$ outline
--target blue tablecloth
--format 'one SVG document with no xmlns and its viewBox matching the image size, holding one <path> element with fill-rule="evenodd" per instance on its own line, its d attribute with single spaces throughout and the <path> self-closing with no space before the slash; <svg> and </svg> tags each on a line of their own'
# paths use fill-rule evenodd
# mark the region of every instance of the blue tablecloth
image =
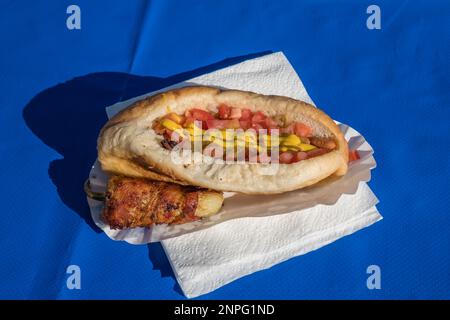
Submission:
<svg viewBox="0 0 450 320">
<path fill-rule="evenodd" d="M 0 229 L 0 298 L 132 298 L 179 299 L 183 298 L 160 244 L 136 246 L 110 240 L 92 224 L 82 187 L 96 155 L 96 136 L 107 119 L 103 108 L 117 101 L 160 88 L 203 73 L 273 51 L 283 51 L 301 76 L 313 100 L 334 118 L 350 124 L 364 135 L 374 148 L 378 165 L 369 184 L 381 201 L 378 207 L 385 219 L 373 226 L 316 251 L 239 280 L 203 297 L 208 298 L 348 298 L 365 299 L 394 298 L 450 298 L 450 160 L 450 3 L 446 1 L 375 1 L 381 10 L 381 30 L 369 30 L 366 26 L 368 1 L 362 1 L 149 1 L 33 1 L 26 4 L 15 1 L 1 1 L 0 20 L 0 178 L 1 221 Z M 81 10 L 81 30 L 70 30 L 66 27 L 67 7 L 76 3 Z M 68 265 L 79 265 L 81 272 L 81 290 L 69 290 L 66 285 Z M 368 265 L 378 265 L 381 270 L 381 290 L 369 290 L 366 285 Z"/>
</svg>

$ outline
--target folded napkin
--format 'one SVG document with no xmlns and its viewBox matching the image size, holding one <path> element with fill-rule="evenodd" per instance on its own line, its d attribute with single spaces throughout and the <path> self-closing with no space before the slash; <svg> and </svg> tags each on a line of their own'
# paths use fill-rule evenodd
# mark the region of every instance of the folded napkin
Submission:
<svg viewBox="0 0 450 320">
<path fill-rule="evenodd" d="M 161 241 L 178 282 L 185 295 L 190 298 L 205 294 L 241 277 L 272 266 L 293 257 L 307 253 L 374 223 L 382 218 L 375 207 L 378 200 L 366 183 L 361 182 L 355 194 L 345 194 L 332 206 L 320 205 L 307 209 L 274 216 L 236 219 L 227 221 L 207 229 Z M 279 52 L 243 62 L 190 80 L 170 87 L 171 88 L 193 84 L 218 86 L 226 88 L 252 91 L 264 94 L 271 94 L 287 96 L 313 104 L 300 79 L 283 53 Z M 122 102 L 107 108 L 108 117 L 124 107 Z M 142 99 L 142 95 L 132 100 Z"/>
<path fill-rule="evenodd" d="M 309 209 L 269 217 L 243 218 L 227 221 L 207 229 L 162 241 L 163 247 L 167 255 L 179 284 L 185 295 L 190 298 L 210 292 L 234 280 L 246 275 L 272 266 L 293 257 L 307 253 L 372 224 L 382 218 L 374 206 L 378 201 L 366 183 L 361 183 L 356 194 L 350 195 L 344 194 L 334 206 L 318 205 Z"/>
</svg>

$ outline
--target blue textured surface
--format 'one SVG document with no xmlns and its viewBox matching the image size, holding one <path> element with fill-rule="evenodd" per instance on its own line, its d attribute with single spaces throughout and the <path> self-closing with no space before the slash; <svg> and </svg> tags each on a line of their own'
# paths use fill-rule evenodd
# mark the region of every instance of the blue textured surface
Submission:
<svg viewBox="0 0 450 320">
<path fill-rule="evenodd" d="M 34 1 L 27 4 L 2 0 L 0 14 L 0 179 L 1 220 L 0 227 L 0 298 L 134 298 L 179 299 L 183 298 L 160 244 L 134 246 L 112 241 L 92 225 L 82 187 L 96 154 L 95 144 L 98 130 L 106 120 L 104 107 L 118 101 L 174 83 L 270 51 L 283 51 L 301 76 L 313 100 L 333 117 L 350 124 L 364 135 L 374 148 L 378 165 L 370 185 L 381 201 L 378 207 L 385 219 L 373 226 L 316 251 L 238 280 L 203 298 L 369 298 L 450 298 L 450 163 L 450 3 L 446 1 L 377 1 L 382 13 L 382 30 L 366 29 L 366 8 L 372 1 L 223 1 L 103 1 L 74 0 L 81 8 L 82 30 L 69 31 L 66 27 L 66 8 L 72 1 Z M 382 273 L 382 290 L 366 289 L 366 267 L 372 264 L 380 265 Z M 66 289 L 66 266 L 78 264 L 82 271 L 82 290 Z"/>
</svg>

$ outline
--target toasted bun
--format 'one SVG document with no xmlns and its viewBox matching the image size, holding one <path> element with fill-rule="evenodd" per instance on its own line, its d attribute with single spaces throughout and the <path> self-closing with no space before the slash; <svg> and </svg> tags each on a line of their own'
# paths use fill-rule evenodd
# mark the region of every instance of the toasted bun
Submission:
<svg viewBox="0 0 450 320">
<path fill-rule="evenodd" d="M 255 93 L 235 90 L 222 90 L 211 87 L 187 87 L 158 94 L 140 101 L 123 110 L 110 120 L 101 131 L 98 140 L 98 156 L 103 170 L 112 173 L 198 186 L 218 190 L 239 192 L 253 194 L 267 194 L 284 192 L 309 186 L 331 175 L 344 175 L 347 171 L 348 147 L 343 135 L 333 120 L 322 111 L 304 102 L 285 97 L 260 95 Z M 312 127 L 315 136 L 334 138 L 337 145 L 336 149 L 323 155 L 291 164 L 279 164 L 275 175 L 264 174 L 267 165 L 256 163 L 235 164 L 217 163 L 205 163 L 177 164 L 171 161 L 170 151 L 161 146 L 162 137 L 153 131 L 152 126 L 154 121 L 169 112 L 181 114 L 193 107 L 215 112 L 221 103 L 236 107 L 247 108 L 253 111 L 261 111 L 270 116 L 285 115 L 287 122 L 300 121 Z M 198 154 L 199 157 L 210 157 Z"/>
</svg>

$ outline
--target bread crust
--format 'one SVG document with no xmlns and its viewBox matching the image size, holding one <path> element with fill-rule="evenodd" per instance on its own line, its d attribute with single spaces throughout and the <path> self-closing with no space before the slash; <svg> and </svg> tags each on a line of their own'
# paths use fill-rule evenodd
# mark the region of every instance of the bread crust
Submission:
<svg viewBox="0 0 450 320">
<path fill-rule="evenodd" d="M 212 87 L 194 86 L 164 92 L 144 99 L 123 110 L 107 122 L 101 131 L 98 140 L 98 155 L 103 170 L 112 173 L 191 185 L 224 191 L 232 191 L 253 194 L 268 194 L 285 192 L 309 186 L 331 175 L 341 176 L 347 172 L 348 148 L 346 140 L 333 120 L 321 110 L 305 102 L 286 97 L 261 95 L 256 93 L 236 90 L 224 90 Z M 186 165 L 173 163 L 170 158 L 170 152 L 160 145 L 162 137 L 156 134 L 152 128 L 153 121 L 169 112 L 182 113 L 186 110 L 195 107 L 216 113 L 219 103 L 225 103 L 234 107 L 247 108 L 253 111 L 264 111 L 268 116 L 285 115 L 288 122 L 301 121 L 312 127 L 315 135 L 334 138 L 337 146 L 333 151 L 323 155 L 291 164 L 280 164 L 275 175 L 260 174 L 265 166 L 258 163 L 232 164 L 202 163 Z"/>
</svg>

